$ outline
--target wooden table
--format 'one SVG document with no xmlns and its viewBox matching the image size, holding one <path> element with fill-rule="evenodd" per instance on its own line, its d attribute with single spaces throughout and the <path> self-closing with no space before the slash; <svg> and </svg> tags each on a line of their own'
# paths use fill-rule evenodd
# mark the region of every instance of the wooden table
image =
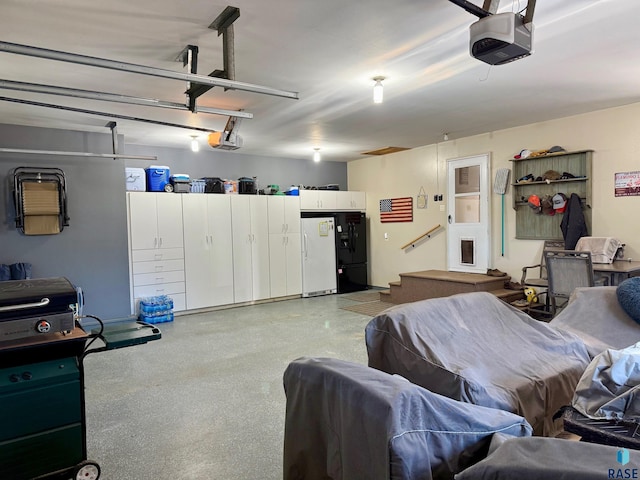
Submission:
<svg viewBox="0 0 640 480">
<path fill-rule="evenodd" d="M 604 276 L 609 279 L 609 285 L 614 286 L 618 284 L 625 279 L 640 274 L 640 261 L 631 261 L 619 260 L 609 264 L 593 264 L 593 270 L 596 275 Z"/>
</svg>

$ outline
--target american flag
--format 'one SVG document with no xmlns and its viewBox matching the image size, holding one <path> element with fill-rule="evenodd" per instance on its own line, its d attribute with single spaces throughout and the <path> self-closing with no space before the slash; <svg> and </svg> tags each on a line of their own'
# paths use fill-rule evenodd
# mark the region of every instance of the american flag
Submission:
<svg viewBox="0 0 640 480">
<path fill-rule="evenodd" d="M 413 197 L 402 197 L 404 198 L 386 199 L 379 200 L 380 206 L 380 219 L 381 223 L 396 222 L 413 222 Z"/>
</svg>

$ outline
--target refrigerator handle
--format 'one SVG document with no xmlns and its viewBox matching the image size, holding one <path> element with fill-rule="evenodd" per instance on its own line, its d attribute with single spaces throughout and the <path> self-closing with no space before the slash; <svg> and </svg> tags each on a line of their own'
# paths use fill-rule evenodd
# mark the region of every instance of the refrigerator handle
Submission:
<svg viewBox="0 0 640 480">
<path fill-rule="evenodd" d="M 304 258 L 307 259 L 308 245 L 308 238 L 307 233 L 304 233 L 304 240 L 303 244 L 304 248 Z"/>
</svg>

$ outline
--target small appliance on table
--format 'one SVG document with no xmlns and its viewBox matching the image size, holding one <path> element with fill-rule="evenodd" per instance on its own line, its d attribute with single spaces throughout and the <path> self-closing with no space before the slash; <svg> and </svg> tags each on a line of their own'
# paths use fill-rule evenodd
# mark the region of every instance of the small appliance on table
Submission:
<svg viewBox="0 0 640 480">
<path fill-rule="evenodd" d="M 83 359 L 87 354 L 140 344 L 159 339 L 162 335 L 156 327 L 142 322 L 128 321 L 106 326 L 96 317 L 78 315 L 81 299 L 76 288 L 65 278 L 54 278 L 8 281 L 0 282 L 0 426 L 0 478 L 18 480 L 50 478 L 96 480 L 100 477 L 100 466 L 87 458 Z M 101 327 L 88 333 L 81 327 L 82 318 L 93 318 Z"/>
</svg>

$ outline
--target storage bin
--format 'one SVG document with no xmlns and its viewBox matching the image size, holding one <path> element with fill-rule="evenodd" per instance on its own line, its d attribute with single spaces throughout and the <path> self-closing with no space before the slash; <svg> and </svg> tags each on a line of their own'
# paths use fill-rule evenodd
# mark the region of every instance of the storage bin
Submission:
<svg viewBox="0 0 640 480">
<path fill-rule="evenodd" d="M 175 174 L 170 177 L 171 184 L 175 193 L 189 193 L 191 187 L 189 175 L 183 174 Z"/>
<path fill-rule="evenodd" d="M 165 166 L 153 166 L 153 165 L 146 169 L 147 191 L 154 192 L 160 192 L 165 191 L 165 187 L 170 181 L 170 171 L 169 167 Z"/>
<path fill-rule="evenodd" d="M 142 168 L 138 168 L 128 167 L 125 169 L 126 185 L 126 191 L 146 191 L 146 183 L 145 170 Z"/>
</svg>

